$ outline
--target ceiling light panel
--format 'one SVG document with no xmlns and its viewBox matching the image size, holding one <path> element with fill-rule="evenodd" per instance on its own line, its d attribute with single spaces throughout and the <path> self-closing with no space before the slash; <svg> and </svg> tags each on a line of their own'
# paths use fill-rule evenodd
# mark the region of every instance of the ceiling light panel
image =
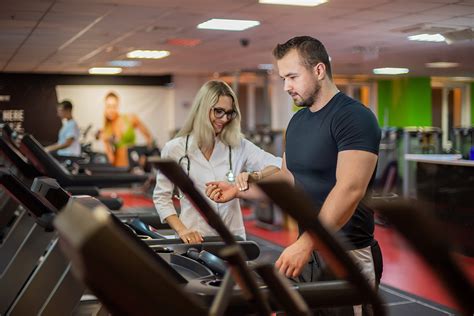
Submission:
<svg viewBox="0 0 474 316">
<path fill-rule="evenodd" d="M 271 4 L 284 5 L 305 6 L 316 6 L 327 2 L 327 0 L 259 0 L 259 3 L 264 4 Z"/>
<path fill-rule="evenodd" d="M 211 19 L 202 23 L 197 26 L 198 29 L 224 30 L 229 31 L 242 31 L 247 29 L 253 27 L 260 25 L 260 21 L 247 20 L 243 20 L 221 19 Z"/>
<path fill-rule="evenodd" d="M 439 42 L 443 42 L 445 41 L 445 37 L 443 35 L 439 34 L 429 34 L 425 33 L 423 34 L 413 35 L 408 37 L 409 40 L 416 41 Z"/>
<path fill-rule="evenodd" d="M 122 68 L 116 67 L 94 67 L 89 69 L 89 74 L 112 75 L 122 73 Z"/>
<path fill-rule="evenodd" d="M 407 68 L 397 68 L 389 67 L 386 67 L 382 68 L 377 68 L 373 69 L 373 73 L 376 74 L 390 75 L 405 74 L 409 72 L 409 69 Z"/>
<path fill-rule="evenodd" d="M 128 53 L 126 54 L 127 58 L 151 59 L 159 59 L 164 58 L 170 55 L 170 52 L 165 50 L 135 50 Z"/>
</svg>

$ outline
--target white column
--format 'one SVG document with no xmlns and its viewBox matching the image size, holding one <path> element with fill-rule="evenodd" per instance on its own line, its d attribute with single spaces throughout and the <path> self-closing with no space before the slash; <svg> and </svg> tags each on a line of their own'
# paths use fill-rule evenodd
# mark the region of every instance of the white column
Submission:
<svg viewBox="0 0 474 316">
<path fill-rule="evenodd" d="M 470 127 L 471 125 L 471 93 L 474 93 L 471 89 L 469 84 L 464 84 L 462 88 L 462 108 L 461 121 L 461 125 L 465 127 Z"/>
<path fill-rule="evenodd" d="M 442 103 L 441 116 L 442 138 L 442 148 L 444 148 L 445 149 L 448 145 L 448 132 L 449 134 L 448 126 L 449 124 L 448 119 L 449 121 L 448 105 L 449 99 L 448 101 L 449 89 L 450 88 L 444 87 L 442 89 Z"/>
<path fill-rule="evenodd" d="M 283 86 L 283 82 L 279 76 L 275 73 L 270 75 L 270 89 L 271 115 L 271 124 L 272 130 L 286 130 L 288 123 L 291 118 L 293 114 L 292 105 L 293 107 L 293 101 L 289 95 L 289 94 L 284 91 Z"/>
<path fill-rule="evenodd" d="M 247 88 L 247 109 L 246 126 L 249 131 L 254 130 L 255 130 L 256 126 L 256 84 L 254 83 L 248 83 Z"/>
</svg>

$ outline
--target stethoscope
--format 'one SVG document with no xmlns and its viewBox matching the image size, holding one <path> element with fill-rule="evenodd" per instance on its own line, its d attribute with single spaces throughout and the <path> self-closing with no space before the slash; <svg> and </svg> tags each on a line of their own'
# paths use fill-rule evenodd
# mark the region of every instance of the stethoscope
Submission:
<svg viewBox="0 0 474 316">
<path fill-rule="evenodd" d="M 186 136 L 185 147 L 185 152 L 183 156 L 179 158 L 178 163 L 181 166 L 183 166 L 183 163 L 186 163 L 186 168 L 187 174 L 189 177 L 190 169 L 190 160 L 188 154 L 188 149 L 189 135 Z M 226 178 L 228 182 L 233 183 L 235 182 L 235 176 L 232 170 L 232 150 L 230 144 L 229 147 L 229 169 L 227 173 L 226 174 Z M 183 196 L 181 192 L 179 192 L 179 194 L 175 196 L 180 200 Z"/>
</svg>

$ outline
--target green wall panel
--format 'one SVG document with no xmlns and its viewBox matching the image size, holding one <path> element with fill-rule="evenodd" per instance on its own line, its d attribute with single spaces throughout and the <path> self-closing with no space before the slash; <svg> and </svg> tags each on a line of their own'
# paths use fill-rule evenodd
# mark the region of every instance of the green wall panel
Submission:
<svg viewBox="0 0 474 316">
<path fill-rule="evenodd" d="M 390 80 L 378 80 L 378 118 L 381 126 L 394 126 L 398 127 L 413 126 L 431 126 L 432 122 L 431 95 L 431 79 L 428 77 L 416 77 L 412 78 L 398 78 Z"/>
</svg>

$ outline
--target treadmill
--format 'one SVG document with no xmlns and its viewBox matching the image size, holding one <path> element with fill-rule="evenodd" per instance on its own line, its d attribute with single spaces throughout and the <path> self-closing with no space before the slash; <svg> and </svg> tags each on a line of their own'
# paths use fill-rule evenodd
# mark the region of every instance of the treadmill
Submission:
<svg viewBox="0 0 474 316">
<path fill-rule="evenodd" d="M 49 200 L 31 191 L 26 187 L 14 176 L 5 170 L 0 169 L 0 182 L 7 191 L 16 199 L 28 208 L 31 214 L 30 219 L 34 219 L 32 225 L 33 233 L 28 235 L 15 254 L 10 259 L 7 270 L 3 273 L 0 279 L 0 313 L 7 313 L 11 315 L 21 315 L 53 312 L 60 314 L 70 314 L 79 302 L 84 290 L 82 284 L 77 282 L 70 272 L 70 264 L 60 251 L 56 234 L 52 233 L 52 221 L 58 210 L 53 204 L 59 206 L 64 202 L 68 203 L 72 201 L 77 204 L 85 205 L 89 207 L 99 207 L 105 210 L 104 206 L 94 199 L 89 197 L 71 198 L 67 202 L 52 193 L 48 196 Z M 167 240 L 161 246 L 159 241 L 155 241 L 153 250 L 163 256 L 181 274 L 183 279 L 191 279 L 204 276 L 213 276 L 213 271 L 181 254 L 189 252 L 189 248 L 194 248 L 198 251 L 208 250 L 216 252 L 224 245 L 218 242 L 199 245 L 185 245 L 178 241 Z M 258 256 L 258 248 L 254 242 L 241 242 L 251 256 Z M 130 233 L 116 217 L 111 216 L 123 231 Z M 66 192 L 62 189 L 63 195 L 68 196 Z M 42 254 L 44 258 L 38 262 Z"/>
</svg>

